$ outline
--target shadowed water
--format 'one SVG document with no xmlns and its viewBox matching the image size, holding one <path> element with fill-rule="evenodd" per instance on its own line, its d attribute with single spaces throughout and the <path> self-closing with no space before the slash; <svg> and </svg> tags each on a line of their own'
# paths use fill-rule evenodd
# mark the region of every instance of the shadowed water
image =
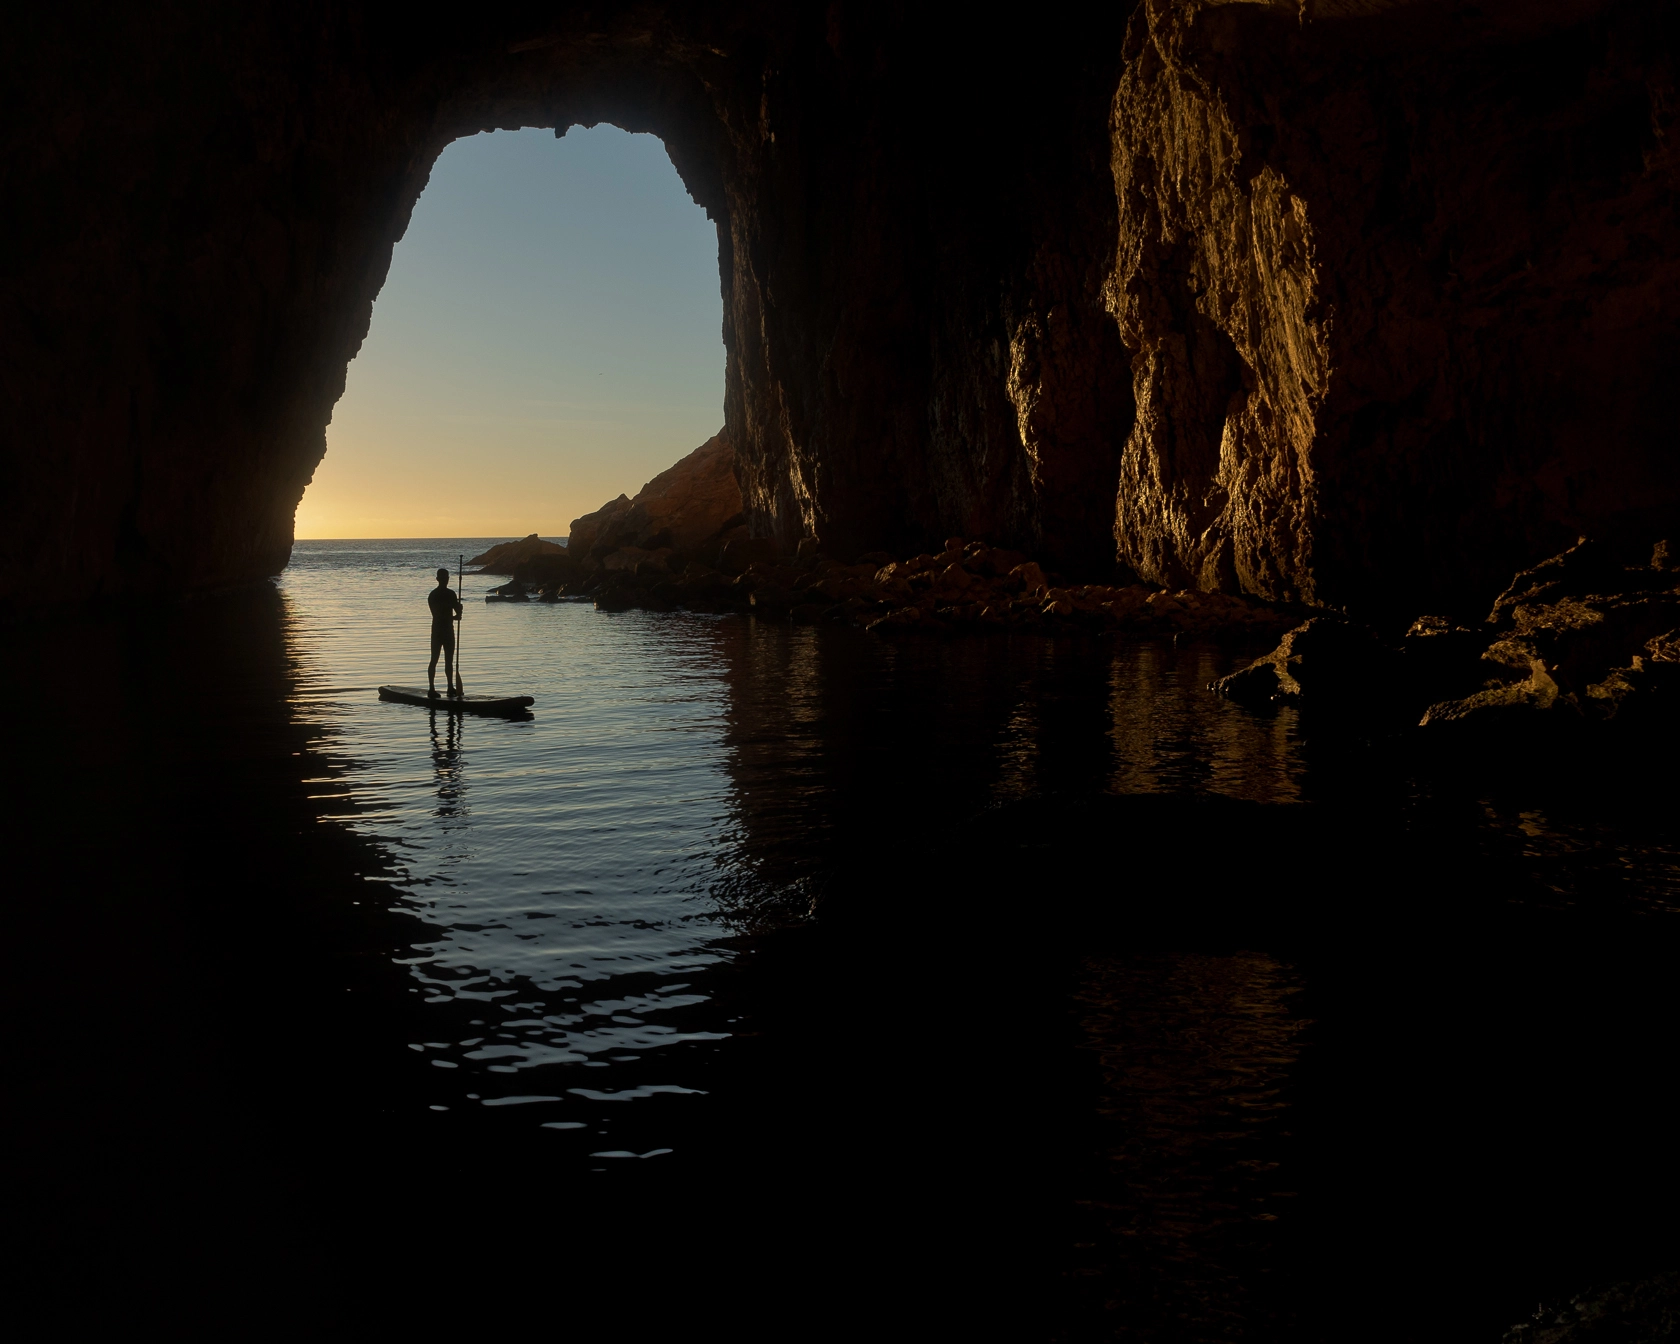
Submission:
<svg viewBox="0 0 1680 1344">
<path fill-rule="evenodd" d="M 463 720 L 374 698 L 380 681 L 424 682 L 428 577 L 454 545 L 300 542 L 282 582 L 297 715 L 316 727 L 315 753 L 331 768 L 313 781 L 347 825 L 382 844 L 404 907 L 440 931 L 404 960 L 437 1028 L 409 1047 L 444 1074 L 430 1084 L 433 1106 L 519 1106 L 530 1125 L 583 1127 L 605 1138 L 627 1109 L 678 1112 L 669 1099 L 698 1094 L 686 1058 L 730 1038 L 729 1022 L 705 1017 L 704 971 L 733 954 L 722 944 L 730 934 L 808 917 L 817 885 L 852 844 L 900 840 L 895 813 L 930 838 L 987 804 L 1065 788 L 1162 792 L 1206 790 L 1266 803 L 1297 801 L 1302 768 L 1288 716 L 1262 720 L 1205 695 L 1205 683 L 1226 668 L 1216 649 L 1033 640 L 972 646 L 861 640 L 853 631 L 765 626 L 726 617 L 600 612 L 579 603 L 484 604 L 481 593 L 501 579 L 468 577 L 461 664 L 470 691 L 534 695 L 531 721 Z M 641 1143 L 670 1152 L 681 1143 L 680 1131 L 635 1125 Z"/>
<path fill-rule="evenodd" d="M 468 691 L 534 695 L 529 720 L 464 719 L 376 699 L 379 682 L 423 683 L 430 571 L 484 542 L 301 542 L 274 591 L 189 607 L 147 623 L 67 624 L 30 645 L 28 676 L 81 688 L 80 713 L 32 716 L 18 739 L 46 782 L 18 835 L 56 860 L 8 918 L 26 960 L 10 987 L 9 1069 L 27 1133 L 9 1179 L 63 1243 L 194 1244 L 211 1225 L 318 1249 L 331 1292 L 359 1293 L 342 1268 L 406 1227 L 442 1229 L 455 1268 L 490 1283 L 626 1275 L 643 1292 L 693 1269 L 720 1301 L 793 1313 L 795 1338 L 891 1309 L 931 1330 L 1001 1338 L 1280 1339 L 1490 1339 L 1537 1300 L 1666 1263 L 1675 1247 L 1652 1213 L 1680 1188 L 1663 1123 L 1677 1011 L 1670 925 L 1680 893 L 1671 793 L 1624 758 L 1524 763 L 1431 754 L 1228 704 L 1205 690 L 1243 651 L 1091 637 L 900 638 L 678 613 L 602 613 L 585 604 L 485 604 L 471 575 L 461 648 Z"/>
</svg>

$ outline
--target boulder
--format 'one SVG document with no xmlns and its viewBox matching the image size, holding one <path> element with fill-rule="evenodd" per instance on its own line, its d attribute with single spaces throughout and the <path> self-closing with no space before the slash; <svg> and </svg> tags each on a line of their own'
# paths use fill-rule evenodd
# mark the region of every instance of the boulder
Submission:
<svg viewBox="0 0 1680 1344">
<path fill-rule="evenodd" d="M 663 550 L 684 558 L 697 558 L 714 565 L 727 541 L 739 530 L 744 535 L 743 499 L 734 471 L 735 451 L 721 432 L 643 486 L 634 499 L 621 495 L 592 514 L 573 521 L 568 550 L 587 565 L 626 548 L 649 552 Z"/>
<path fill-rule="evenodd" d="M 1647 641 L 1645 648 L 1650 659 L 1657 662 L 1670 663 L 1680 663 L 1680 629 L 1674 629 Z"/>
<path fill-rule="evenodd" d="M 1591 592 L 1612 591 L 1619 587 L 1617 567 L 1606 550 L 1587 537 L 1581 537 L 1573 547 L 1515 575 L 1505 591 L 1497 597 L 1485 623 L 1496 628 L 1508 628 L 1514 623 L 1517 607 L 1545 605 L 1570 596 L 1581 596 Z"/>
<path fill-rule="evenodd" d="M 1515 675 L 1515 679 L 1489 686 L 1468 696 L 1431 705 L 1423 714 L 1420 726 L 1472 723 L 1491 725 L 1519 716 L 1555 713 L 1579 719 L 1581 712 L 1580 700 L 1560 683 L 1553 670 L 1529 640 L 1513 639 L 1495 642 L 1482 656 L 1485 663 Z"/>
<path fill-rule="evenodd" d="M 779 548 L 772 538 L 752 538 L 745 535 L 743 528 L 742 535 L 731 537 L 720 547 L 715 567 L 726 574 L 737 575 L 744 573 L 755 564 L 765 565 L 774 563 L 779 554 Z"/>
<path fill-rule="evenodd" d="M 1035 562 L 1028 561 L 1014 567 L 1008 573 L 1008 577 L 1019 580 L 1026 592 L 1034 592 L 1047 586 L 1046 576 L 1040 566 Z"/>
<path fill-rule="evenodd" d="M 497 544 L 482 554 L 468 559 L 465 563 L 478 567 L 480 572 L 496 574 L 514 574 L 521 565 L 539 556 L 566 554 L 568 548 L 539 538 L 535 532 L 521 540 Z"/>
<path fill-rule="evenodd" d="M 1480 635 L 1482 687 L 1428 705 L 1419 725 L 1493 723 L 1539 716 L 1651 723 L 1670 718 L 1675 692 L 1666 668 L 1680 650 L 1674 639 L 1680 620 L 1680 573 L 1672 568 L 1667 542 L 1656 544 L 1649 566 L 1619 566 L 1602 547 L 1583 537 L 1573 548 L 1518 574 L 1495 602 Z M 1418 621 L 1408 643 L 1426 622 Z M 1461 643 L 1474 634 L 1454 634 Z"/>
</svg>

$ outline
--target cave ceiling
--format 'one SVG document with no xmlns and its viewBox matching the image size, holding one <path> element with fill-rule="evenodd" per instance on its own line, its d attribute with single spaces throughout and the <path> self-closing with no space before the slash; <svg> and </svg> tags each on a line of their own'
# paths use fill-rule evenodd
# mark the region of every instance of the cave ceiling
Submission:
<svg viewBox="0 0 1680 1344">
<path fill-rule="evenodd" d="M 727 369 L 723 411 L 754 533 L 789 545 L 809 536 L 833 553 L 917 547 L 954 533 L 1024 548 L 1070 576 L 1116 574 L 1351 610 L 1449 605 L 1585 531 L 1634 549 L 1671 526 L 1677 502 L 1667 386 L 1680 348 L 1674 6 L 1604 0 L 1461 3 L 1438 0 L 1158 1 L 987 24 L 953 8 L 836 4 L 483 5 L 470 9 L 340 3 L 39 8 L 8 19 L 3 360 L 10 416 L 4 601 L 28 609 L 42 591 L 79 599 L 250 582 L 285 564 L 295 506 L 325 449 L 325 430 L 408 217 L 443 146 L 482 129 L 608 123 L 661 136 L 684 182 L 718 227 Z"/>
</svg>

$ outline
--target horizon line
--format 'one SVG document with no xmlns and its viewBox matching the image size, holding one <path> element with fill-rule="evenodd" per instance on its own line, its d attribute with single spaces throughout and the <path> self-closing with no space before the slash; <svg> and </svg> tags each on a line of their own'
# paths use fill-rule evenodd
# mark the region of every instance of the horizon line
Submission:
<svg viewBox="0 0 1680 1344">
<path fill-rule="evenodd" d="M 465 534 L 450 534 L 426 536 L 363 536 L 293 537 L 293 544 L 302 541 L 342 541 L 365 540 L 398 541 L 495 541 L 499 540 L 516 541 L 524 540 L 534 534 L 506 535 L 485 533 L 473 535 Z M 569 541 L 569 533 L 561 536 L 545 536 L 539 533 L 538 539 L 563 544 Z"/>
</svg>

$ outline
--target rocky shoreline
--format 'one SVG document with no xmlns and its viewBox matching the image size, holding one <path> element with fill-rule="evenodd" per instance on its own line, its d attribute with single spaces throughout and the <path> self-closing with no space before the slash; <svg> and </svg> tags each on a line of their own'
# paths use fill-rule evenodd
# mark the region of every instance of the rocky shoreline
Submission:
<svg viewBox="0 0 1680 1344">
<path fill-rule="evenodd" d="M 569 546 L 526 555 L 513 569 L 512 582 L 495 593 L 590 599 L 602 610 L 677 610 L 735 612 L 803 624 L 838 622 L 884 633 L 973 629 L 1116 630 L 1194 637 L 1233 636 L 1273 637 L 1301 620 L 1300 613 L 1233 595 L 1132 584 L 1077 583 L 1065 579 L 1022 553 L 977 540 L 949 537 L 940 551 L 900 557 L 877 551 L 837 560 L 808 538 L 789 556 L 773 540 L 748 536 L 730 443 L 720 434 L 649 483 L 633 500 L 623 495 L 572 523 Z"/>
<path fill-rule="evenodd" d="M 871 552 L 848 563 L 827 559 L 807 546 L 792 562 L 779 561 L 749 539 L 724 544 L 715 564 L 653 551 L 618 550 L 589 569 L 575 560 L 543 557 L 521 567 L 514 579 L 550 598 L 591 597 L 598 608 L 735 612 L 801 624 L 840 623 L 885 633 L 992 628 L 1129 630 L 1172 635 L 1205 636 L 1235 633 L 1269 636 L 1287 629 L 1300 616 L 1229 594 L 1165 590 L 1142 585 L 1067 584 L 1018 552 L 952 537 L 939 554 L 925 553 L 902 559 Z"/>
<path fill-rule="evenodd" d="M 1518 1324 L 1505 1333 L 1503 1344 L 1651 1344 L 1680 1337 L 1680 1270 L 1637 1282 L 1621 1283 L 1579 1294 L 1562 1307 L 1540 1307 L 1530 1321 Z"/>
<path fill-rule="evenodd" d="M 1620 565 L 1605 547 L 1582 537 L 1574 547 L 1514 576 L 1483 622 L 1469 628 L 1429 614 L 1418 618 L 1398 641 L 1384 640 L 1375 629 L 1328 616 L 1318 616 L 1288 632 L 1274 651 L 1210 686 L 1219 694 L 1249 705 L 1289 702 L 1415 725 L 1437 735 L 1532 730 L 1539 727 L 1566 733 L 1614 723 L 1618 730 L 1680 725 L 1680 565 L 1667 542 L 1656 542 L 1647 565 Z"/>
<path fill-rule="evenodd" d="M 1620 728 L 1680 724 L 1680 557 L 1659 541 L 1645 565 L 1622 564 L 1608 548 L 1584 537 L 1568 550 L 1514 576 L 1479 626 L 1463 626 L 1438 615 L 1420 615 L 1402 634 L 1355 622 L 1337 613 L 1282 606 L 1224 592 L 1068 580 L 1019 551 L 959 537 L 947 538 L 941 550 L 897 558 L 882 551 L 835 559 L 809 538 L 788 555 L 774 540 L 749 536 L 730 443 L 721 433 L 648 483 L 633 499 L 622 495 L 574 522 L 566 548 L 528 537 L 477 557 L 486 572 L 513 572 L 489 600 L 585 599 L 604 610 L 735 612 L 799 624 L 836 623 L 887 634 L 994 630 L 1121 632 L 1182 638 L 1278 642 L 1272 650 L 1208 689 L 1252 708 L 1291 703 L 1400 729 L 1417 726 L 1437 737 L 1546 726 L 1567 732 L 1612 722 Z"/>
</svg>

